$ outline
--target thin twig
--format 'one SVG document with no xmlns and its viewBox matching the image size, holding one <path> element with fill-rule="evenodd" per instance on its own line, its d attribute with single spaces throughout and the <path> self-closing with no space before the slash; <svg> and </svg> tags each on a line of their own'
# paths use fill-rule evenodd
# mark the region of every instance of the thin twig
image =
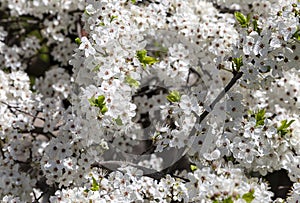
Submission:
<svg viewBox="0 0 300 203">
<path fill-rule="evenodd" d="M 7 105 L 7 106 L 12 113 L 16 113 L 14 112 L 17 111 L 21 113 L 25 114 L 31 117 L 41 119 L 43 121 L 45 121 L 45 119 L 41 117 L 35 116 L 29 113 L 22 110 L 18 109 L 19 107 L 12 106 L 2 101 L 0 101 L 2 103 L 5 105 Z M 13 111 L 14 110 L 16 111 Z"/>
<path fill-rule="evenodd" d="M 211 110 L 212 111 L 217 103 L 222 99 L 225 95 L 233 86 L 237 81 L 237 80 L 241 78 L 243 74 L 243 72 L 236 72 L 234 75 L 234 76 L 229 83 L 225 86 L 224 90 L 219 93 L 219 94 L 215 99 L 209 106 Z M 205 110 L 200 116 L 199 119 L 198 123 L 201 123 L 208 115 L 210 111 Z"/>
<path fill-rule="evenodd" d="M 165 169 L 161 171 L 156 171 L 156 170 L 144 167 L 130 162 L 120 161 L 105 161 L 101 162 L 92 164 L 92 167 L 99 167 L 104 169 L 108 171 L 109 172 L 118 171 L 123 172 L 118 168 L 122 167 L 123 168 L 125 166 L 131 166 L 138 169 L 143 171 L 143 175 L 154 179 L 156 180 L 160 180 L 162 178 L 166 175 L 166 169 Z M 175 178 L 178 178 L 188 182 L 189 180 L 183 177 L 182 177 L 175 175 L 173 175 L 169 174 Z"/>
<path fill-rule="evenodd" d="M 37 134 L 44 135 L 46 137 L 50 140 L 52 138 L 56 137 L 52 132 L 48 131 L 49 132 L 44 132 L 43 129 L 44 129 L 43 127 L 39 127 L 35 126 L 33 129 L 27 130 L 21 130 L 21 133 L 27 133 L 34 134 L 32 133 Z"/>
</svg>

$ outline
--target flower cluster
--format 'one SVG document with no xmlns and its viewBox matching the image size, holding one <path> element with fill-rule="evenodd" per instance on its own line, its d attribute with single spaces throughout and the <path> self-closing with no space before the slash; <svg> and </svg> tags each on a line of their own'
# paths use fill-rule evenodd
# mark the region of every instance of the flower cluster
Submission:
<svg viewBox="0 0 300 203">
<path fill-rule="evenodd" d="M 223 168 L 215 172 L 217 173 L 212 173 L 210 168 L 204 168 L 201 170 L 197 169 L 194 173 L 188 175 L 190 182 L 186 184 L 187 188 L 189 192 L 189 197 L 190 201 L 211 202 L 227 202 L 225 201 L 234 202 L 271 202 L 272 192 L 267 191 L 267 184 L 263 183 L 259 180 L 254 178 L 252 179 L 248 179 L 244 176 L 242 171 L 237 168 Z"/>
<path fill-rule="evenodd" d="M 66 189 L 56 192 L 56 196 L 50 197 L 50 202 L 58 203 L 61 202 L 71 202 L 75 199 L 79 202 L 87 202 L 93 200 L 97 200 L 97 202 L 127 202 L 148 200 L 150 202 L 161 202 L 180 201 L 187 198 L 188 192 L 183 182 L 175 179 L 168 175 L 160 180 L 159 182 L 148 177 L 142 175 L 142 171 L 130 167 L 126 167 L 121 170 L 110 173 L 107 177 L 103 176 L 103 172 L 94 171 L 89 175 L 90 183 L 87 187 L 82 187 L 71 189 Z"/>
<path fill-rule="evenodd" d="M 277 1 L 195 0 L 182 1 L 178 0 L 146 1 L 140 0 L 56 0 L 9 1 L 5 0 L 0 3 L 0 194 L 1 202 L 210 202 L 282 202 L 284 197 L 289 203 L 299 201 L 300 159 L 300 121 L 299 117 L 300 79 L 299 61 L 300 51 L 300 0 Z M 278 195 L 264 179 L 269 173 L 286 170 L 291 183 L 289 195 L 276 199 Z"/>
</svg>

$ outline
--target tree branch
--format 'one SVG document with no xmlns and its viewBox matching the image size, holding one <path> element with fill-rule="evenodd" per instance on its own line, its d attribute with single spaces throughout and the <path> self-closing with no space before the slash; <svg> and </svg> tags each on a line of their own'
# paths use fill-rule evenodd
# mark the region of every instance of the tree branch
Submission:
<svg viewBox="0 0 300 203">
<path fill-rule="evenodd" d="M 237 80 L 241 78 L 243 74 L 243 72 L 236 72 L 234 75 L 234 76 L 230 81 L 225 87 L 223 91 L 221 91 L 217 97 L 215 99 L 209 106 L 211 110 L 212 111 L 217 103 L 222 99 L 225 95 L 233 86 L 237 81 Z M 201 123 L 208 115 L 210 111 L 205 110 L 200 116 L 198 119 L 199 119 L 198 123 Z"/>
<path fill-rule="evenodd" d="M 25 111 L 18 109 L 20 107 L 16 106 L 10 106 L 12 105 L 5 103 L 7 102 L 0 101 L 2 104 L 6 105 L 11 112 L 16 115 L 15 112 L 16 111 L 17 111 L 24 114 L 34 118 L 42 119 L 40 120 L 45 121 L 45 119 L 41 117 L 35 116 Z"/>
<path fill-rule="evenodd" d="M 152 178 L 156 180 L 160 180 L 162 178 L 167 174 L 170 174 L 171 176 L 179 178 L 185 181 L 189 181 L 188 179 L 181 177 L 176 176 L 171 172 L 175 169 L 176 171 L 177 165 L 182 164 L 181 158 L 180 160 L 176 162 L 170 166 L 166 168 L 161 171 L 157 171 L 153 169 L 146 168 L 133 163 L 120 161 L 104 161 L 100 163 L 95 163 L 91 166 L 94 167 L 98 167 L 103 168 L 110 172 L 116 171 L 117 170 L 125 164 L 125 165 L 134 167 L 143 171 L 144 175 Z M 233 86 L 242 76 L 244 72 L 233 72 L 234 76 L 230 81 L 225 87 L 223 91 L 219 93 L 219 94 L 210 105 L 211 111 L 209 111 L 205 110 L 200 116 L 196 115 L 197 119 L 196 123 L 201 123 L 209 114 L 214 108 L 216 104 L 220 101 Z M 191 135 L 192 135 L 196 133 L 196 129 L 194 126 L 190 134 Z"/>
<path fill-rule="evenodd" d="M 138 169 L 143 171 L 143 175 L 154 179 L 156 180 L 160 180 L 162 178 L 169 172 L 168 168 L 165 169 L 161 171 L 156 171 L 156 170 L 144 167 L 130 162 L 120 161 L 105 161 L 101 162 L 92 164 L 92 167 L 95 167 L 102 168 L 108 171 L 109 172 L 118 171 L 123 172 L 118 168 L 123 168 L 127 166 L 131 166 Z M 189 182 L 189 180 L 183 177 L 178 176 L 171 174 L 169 174 L 175 178 L 178 178 L 183 180 L 187 182 Z"/>
</svg>

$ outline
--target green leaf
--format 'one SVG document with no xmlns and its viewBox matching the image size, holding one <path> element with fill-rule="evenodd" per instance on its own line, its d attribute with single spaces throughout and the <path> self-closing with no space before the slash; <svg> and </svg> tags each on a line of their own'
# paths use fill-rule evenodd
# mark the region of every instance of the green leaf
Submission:
<svg viewBox="0 0 300 203">
<path fill-rule="evenodd" d="M 104 115 L 108 110 L 107 106 L 105 105 L 101 108 L 100 112 Z"/>
<path fill-rule="evenodd" d="M 120 116 L 116 119 L 115 120 L 116 124 L 120 126 L 122 126 L 123 125 L 122 120 L 120 117 Z"/>
<path fill-rule="evenodd" d="M 96 72 L 100 70 L 101 65 L 99 64 L 97 65 L 93 68 L 93 71 Z"/>
<path fill-rule="evenodd" d="M 169 94 L 169 95 L 166 96 L 167 100 L 171 102 L 179 102 L 181 98 L 181 96 L 179 92 L 175 90 L 173 92 L 172 90 Z"/>
<path fill-rule="evenodd" d="M 147 56 L 145 56 L 143 61 L 146 65 L 147 64 L 151 65 L 157 62 L 158 60 L 153 57 Z"/>
<path fill-rule="evenodd" d="M 138 53 L 136 54 L 139 60 L 142 60 L 147 54 L 147 50 L 144 49 L 136 52 Z"/>
<path fill-rule="evenodd" d="M 36 81 L 36 77 L 32 75 L 29 75 L 30 83 L 30 90 L 34 92 L 37 91 L 33 89 L 34 86 Z"/>
<path fill-rule="evenodd" d="M 247 16 L 246 21 L 247 19 L 247 21 L 248 26 L 251 18 L 250 12 Z"/>
<path fill-rule="evenodd" d="M 130 76 L 126 76 L 125 80 L 126 82 L 127 83 L 132 87 L 138 88 L 140 84 L 137 80 L 134 79 Z"/>
<path fill-rule="evenodd" d="M 235 159 L 233 155 L 229 156 L 226 156 L 226 161 L 236 162 L 235 161 Z"/>
<path fill-rule="evenodd" d="M 164 51 L 168 51 L 168 48 L 163 46 L 160 42 L 156 41 L 153 43 L 154 48 L 155 47 L 163 49 L 161 50 Z"/>
<path fill-rule="evenodd" d="M 245 28 L 249 26 L 250 19 L 250 15 L 247 15 L 247 17 L 241 13 L 239 12 L 235 12 L 234 15 L 236 19 L 239 23 L 241 26 L 241 27 Z"/>
<path fill-rule="evenodd" d="M 238 72 L 243 65 L 243 61 L 242 56 L 241 57 L 235 58 L 233 58 L 233 63 L 236 68 L 236 72 L 237 70 Z"/>
<path fill-rule="evenodd" d="M 261 30 L 258 26 L 258 21 L 254 19 L 252 22 L 253 26 L 253 30 L 256 31 L 260 36 Z"/>
<path fill-rule="evenodd" d="M 41 40 L 43 39 L 43 37 L 40 32 L 39 30 L 35 30 L 31 31 L 28 35 L 29 36 L 34 36 Z"/>
<path fill-rule="evenodd" d="M 300 31 L 299 26 L 296 31 L 293 35 L 292 37 L 297 40 L 300 40 Z"/>
<path fill-rule="evenodd" d="M 199 168 L 195 165 L 191 164 L 190 167 L 191 171 L 193 172 Z"/>
<path fill-rule="evenodd" d="M 265 118 L 265 114 L 266 110 L 264 109 L 260 110 L 255 114 L 256 123 L 256 126 L 260 126 L 264 125 Z"/>
<path fill-rule="evenodd" d="M 99 107 L 103 107 L 101 106 L 105 105 L 104 99 L 105 101 L 105 96 L 103 95 L 99 95 L 101 96 L 97 96 L 99 97 L 95 100 L 98 106 Z"/>
<path fill-rule="evenodd" d="M 223 200 L 213 200 L 213 203 L 234 203 L 234 201 L 233 201 L 231 196 Z"/>
<path fill-rule="evenodd" d="M 143 49 L 144 50 L 137 51 L 136 55 L 138 59 L 144 68 L 147 66 L 145 65 L 152 65 L 157 62 L 159 61 L 155 58 L 150 56 L 147 56 L 147 50 Z"/>
<path fill-rule="evenodd" d="M 94 191 L 98 191 L 100 189 L 99 185 L 94 177 L 92 177 L 92 185 L 91 190 Z"/>
<path fill-rule="evenodd" d="M 105 114 L 108 110 L 108 109 L 105 102 L 105 97 L 104 95 L 100 95 L 100 96 L 97 97 L 99 98 L 95 98 L 94 96 L 89 99 L 88 100 L 91 106 L 94 106 L 99 108 L 101 113 L 101 114 Z"/>
<path fill-rule="evenodd" d="M 155 50 L 150 50 L 153 52 L 154 56 L 158 58 L 162 56 L 162 54 L 167 54 L 168 52 L 168 48 L 167 48 L 163 46 L 159 42 L 155 42 L 153 43 L 154 49 Z"/>
<path fill-rule="evenodd" d="M 242 196 L 242 200 L 243 198 L 247 203 L 251 203 L 254 198 L 255 198 L 254 195 L 254 190 L 249 191 L 251 192 L 246 193 Z"/>
<path fill-rule="evenodd" d="M 132 4 L 135 4 L 136 2 L 136 0 L 131 0 Z"/>
<path fill-rule="evenodd" d="M 90 104 L 90 105 L 95 106 L 96 106 L 95 97 L 94 96 L 89 99 L 88 100 Z"/>
<path fill-rule="evenodd" d="M 287 120 L 283 120 L 282 122 L 281 120 L 281 124 L 277 129 L 277 131 L 279 135 L 283 136 L 290 132 L 290 130 L 288 129 L 290 126 L 295 120 L 290 120 L 292 121 L 287 122 Z"/>
<path fill-rule="evenodd" d="M 222 203 L 234 203 L 234 200 L 233 202 L 232 197 L 228 197 L 228 198 L 223 200 Z"/>
<path fill-rule="evenodd" d="M 99 26 L 103 26 L 101 27 L 105 26 L 105 23 L 104 22 L 100 22 L 98 25 Z"/>
<path fill-rule="evenodd" d="M 43 62 L 48 63 L 50 62 L 49 49 L 46 45 L 43 45 L 39 51 L 41 54 L 39 54 L 39 57 Z"/>
<path fill-rule="evenodd" d="M 257 20 L 253 20 L 253 23 L 252 21 L 254 31 L 257 31 L 258 29 L 258 24 Z"/>
<path fill-rule="evenodd" d="M 118 16 L 111 16 L 110 19 L 110 23 L 114 20 L 118 18 Z"/>
<path fill-rule="evenodd" d="M 90 16 L 86 9 L 84 10 L 84 14 L 88 15 L 89 16 Z"/>
<path fill-rule="evenodd" d="M 78 36 L 75 40 L 75 42 L 78 46 L 79 45 L 81 44 L 81 40 Z"/>
</svg>

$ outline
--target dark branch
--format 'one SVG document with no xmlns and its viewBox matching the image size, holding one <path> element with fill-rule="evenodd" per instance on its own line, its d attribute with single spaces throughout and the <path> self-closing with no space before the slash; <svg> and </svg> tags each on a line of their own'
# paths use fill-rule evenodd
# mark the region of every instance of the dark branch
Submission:
<svg viewBox="0 0 300 203">
<path fill-rule="evenodd" d="M 6 105 L 11 112 L 12 113 L 16 115 L 15 112 L 16 111 L 17 111 L 24 114 L 34 118 L 42 119 L 40 120 L 45 121 L 45 119 L 41 117 L 35 116 L 25 111 L 18 109 L 20 107 L 16 106 L 11 106 L 11 105 L 6 103 L 2 101 L 0 101 L 2 104 Z"/>
<path fill-rule="evenodd" d="M 237 80 L 241 78 L 243 74 L 243 72 L 236 72 L 236 73 L 229 83 L 226 86 L 223 91 L 220 92 L 220 93 L 210 105 L 211 106 L 209 106 L 211 110 L 213 110 L 215 106 L 225 95 L 233 86 L 237 81 Z M 208 117 L 209 111 L 206 110 L 200 115 L 198 123 L 201 123 L 206 117 L 207 115 Z"/>
</svg>

